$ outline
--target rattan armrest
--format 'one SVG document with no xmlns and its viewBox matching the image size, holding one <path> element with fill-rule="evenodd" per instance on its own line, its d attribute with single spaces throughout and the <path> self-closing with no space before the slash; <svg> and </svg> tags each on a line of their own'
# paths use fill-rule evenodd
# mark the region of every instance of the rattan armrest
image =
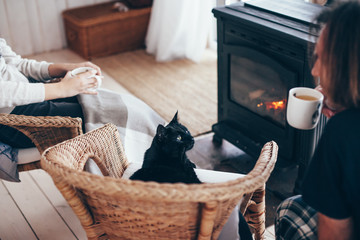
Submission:
<svg viewBox="0 0 360 240">
<path fill-rule="evenodd" d="M 109 176 L 120 179 L 128 165 L 128 161 L 125 154 L 123 147 L 120 140 L 117 128 L 113 124 L 108 124 L 101 128 L 103 131 L 94 130 L 89 133 L 93 134 L 89 136 L 89 139 L 84 139 L 80 137 L 74 138 L 75 144 L 72 142 L 68 142 L 64 143 L 68 149 L 72 149 L 73 152 L 82 153 L 75 156 L 70 154 L 65 157 L 67 161 L 63 161 L 63 156 L 61 152 L 58 159 L 60 162 L 56 161 L 52 162 L 45 160 L 50 149 L 57 148 L 59 145 L 53 147 L 46 150 L 42 155 L 41 165 L 44 170 L 49 172 L 49 169 L 57 168 L 61 173 L 64 169 L 58 168 L 63 164 L 74 163 L 76 164 L 71 164 L 71 168 L 75 169 L 80 172 L 82 172 L 86 163 L 90 157 L 95 161 L 104 176 Z M 78 189 L 64 182 L 61 175 L 51 175 L 56 186 L 60 191 L 80 220 L 89 237 L 89 232 L 91 232 L 90 236 L 92 235 L 97 236 L 97 226 L 85 200 L 79 196 Z M 97 148 L 100 146 L 107 146 L 102 151 Z M 86 141 L 90 139 L 93 144 L 89 146 Z M 97 154 L 93 155 L 95 151 Z M 92 176 L 99 177 L 99 176 L 92 175 Z M 103 188 L 100 185 L 98 187 Z"/>
<path fill-rule="evenodd" d="M 265 229 L 266 231 L 265 222 L 265 184 L 255 191 L 249 194 L 245 194 L 244 199 L 241 206 L 240 205 L 240 210 L 254 235 L 254 239 L 265 239 Z"/>
<path fill-rule="evenodd" d="M 65 140 L 69 139 L 82 134 L 82 122 L 81 118 L 77 118 L 54 116 L 40 116 L 36 117 L 32 116 L 17 115 L 11 114 L 0 114 L 0 124 L 8 126 L 16 129 L 20 131 L 30 138 L 41 154 L 47 148 Z M 36 162 L 22 165 L 19 165 L 19 170 L 21 171 L 39 168 L 40 166 L 39 161 Z"/>
</svg>

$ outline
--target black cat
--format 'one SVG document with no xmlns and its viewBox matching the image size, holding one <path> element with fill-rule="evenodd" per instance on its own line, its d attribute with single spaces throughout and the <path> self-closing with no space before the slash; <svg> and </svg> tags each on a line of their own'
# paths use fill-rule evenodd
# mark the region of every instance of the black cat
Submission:
<svg viewBox="0 0 360 240">
<path fill-rule="evenodd" d="M 186 183 L 201 183 L 194 170 L 196 166 L 187 157 L 185 152 L 191 149 L 194 144 L 194 140 L 187 128 L 178 122 L 177 111 L 175 115 L 168 126 L 158 125 L 156 134 L 149 149 L 145 152 L 144 161 L 142 167 L 131 176 L 130 179 L 137 180 L 173 183 L 179 182 Z"/>
</svg>

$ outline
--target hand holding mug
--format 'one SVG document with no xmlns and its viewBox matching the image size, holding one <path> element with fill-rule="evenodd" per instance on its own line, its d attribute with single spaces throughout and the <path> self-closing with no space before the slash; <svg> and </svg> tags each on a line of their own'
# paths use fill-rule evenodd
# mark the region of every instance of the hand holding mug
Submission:
<svg viewBox="0 0 360 240">
<path fill-rule="evenodd" d="M 92 87 L 87 89 L 87 91 L 92 92 L 96 92 L 99 87 L 101 86 L 102 82 L 102 76 L 96 75 L 96 70 L 94 68 L 90 67 L 80 67 L 71 71 L 71 76 L 73 77 L 77 76 L 86 72 L 88 72 L 92 71 L 94 73 L 87 77 L 88 78 L 93 78 L 97 80 L 96 86 Z"/>
<path fill-rule="evenodd" d="M 335 115 L 335 114 L 344 110 L 344 108 L 331 102 L 326 96 L 323 91 L 322 87 L 319 84 L 315 89 L 323 93 L 324 97 L 322 112 L 327 118 L 330 118 Z"/>
</svg>

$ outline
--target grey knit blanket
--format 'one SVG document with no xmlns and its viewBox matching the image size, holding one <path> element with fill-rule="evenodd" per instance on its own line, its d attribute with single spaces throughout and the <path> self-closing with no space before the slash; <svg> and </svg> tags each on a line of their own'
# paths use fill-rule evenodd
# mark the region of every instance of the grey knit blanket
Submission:
<svg viewBox="0 0 360 240">
<path fill-rule="evenodd" d="M 98 95 L 88 95 L 82 94 L 78 96 L 79 101 L 82 106 L 85 119 L 85 131 L 87 132 L 100 127 L 107 123 L 112 123 L 117 126 L 125 152 L 129 161 L 143 161 L 144 153 L 150 146 L 153 138 L 156 133 L 157 124 L 165 124 L 165 120 L 149 106 L 138 98 L 128 94 L 121 94 L 111 91 L 103 89 L 98 89 Z"/>
</svg>

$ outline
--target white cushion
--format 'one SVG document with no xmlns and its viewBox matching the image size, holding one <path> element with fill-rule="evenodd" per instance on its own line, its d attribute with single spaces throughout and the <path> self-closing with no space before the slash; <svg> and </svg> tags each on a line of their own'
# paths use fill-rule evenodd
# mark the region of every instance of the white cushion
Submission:
<svg viewBox="0 0 360 240">
<path fill-rule="evenodd" d="M 34 148 L 21 148 L 17 149 L 18 151 L 18 164 L 24 164 L 33 162 L 41 160 L 40 159 L 40 153 L 36 147 L 32 147 Z"/>
<path fill-rule="evenodd" d="M 237 179 L 238 178 L 245 176 L 246 175 L 236 173 L 224 172 L 211 170 L 201 169 L 195 168 L 197 169 L 194 169 L 200 181 L 206 183 L 215 183 L 224 182 Z M 142 164 L 142 162 L 138 162 L 134 161 L 135 162 L 131 162 L 125 171 L 122 177 L 122 178 L 127 179 L 129 179 L 132 174 L 136 171 L 141 168 Z"/>
</svg>

